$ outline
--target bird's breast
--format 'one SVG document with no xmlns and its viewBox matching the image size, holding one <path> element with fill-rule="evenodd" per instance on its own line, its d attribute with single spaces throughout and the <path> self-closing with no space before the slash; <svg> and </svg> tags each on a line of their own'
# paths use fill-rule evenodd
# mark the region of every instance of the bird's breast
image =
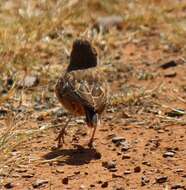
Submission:
<svg viewBox="0 0 186 190">
<path fill-rule="evenodd" d="M 67 98 L 63 97 L 60 99 L 60 101 L 61 103 L 65 109 L 66 109 L 71 113 L 78 116 L 82 116 L 85 115 L 84 109 L 82 105 L 75 101 L 71 100 L 66 97 Z"/>
</svg>

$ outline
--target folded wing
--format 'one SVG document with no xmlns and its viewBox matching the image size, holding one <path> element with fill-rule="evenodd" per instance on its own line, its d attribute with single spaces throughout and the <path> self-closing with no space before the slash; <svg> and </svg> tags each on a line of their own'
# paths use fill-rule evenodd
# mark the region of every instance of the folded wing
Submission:
<svg viewBox="0 0 186 190">
<path fill-rule="evenodd" d="M 107 93 L 108 89 L 106 84 L 102 77 L 99 77 L 95 69 L 93 72 L 91 68 L 91 70 L 87 70 L 85 73 L 83 70 L 77 71 L 73 71 L 69 73 L 67 73 L 65 77 L 67 81 L 66 90 L 64 91 L 68 91 L 69 95 L 73 97 L 76 101 L 83 105 L 84 109 L 90 109 L 93 111 L 100 113 L 103 111 L 106 105 L 107 101 Z"/>
</svg>

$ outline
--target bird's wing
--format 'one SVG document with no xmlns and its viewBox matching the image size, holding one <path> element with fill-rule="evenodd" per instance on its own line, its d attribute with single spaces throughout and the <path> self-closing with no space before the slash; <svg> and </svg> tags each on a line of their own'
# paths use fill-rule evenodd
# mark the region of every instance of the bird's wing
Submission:
<svg viewBox="0 0 186 190">
<path fill-rule="evenodd" d="M 86 108 L 89 108 L 94 110 L 95 111 L 102 112 L 104 109 L 106 105 L 107 101 L 107 86 L 105 82 L 96 71 L 97 70 L 87 69 L 86 71 L 80 70 L 73 71 L 65 74 L 66 85 L 66 90 L 64 91 L 68 92 L 68 95 L 81 104 Z"/>
</svg>

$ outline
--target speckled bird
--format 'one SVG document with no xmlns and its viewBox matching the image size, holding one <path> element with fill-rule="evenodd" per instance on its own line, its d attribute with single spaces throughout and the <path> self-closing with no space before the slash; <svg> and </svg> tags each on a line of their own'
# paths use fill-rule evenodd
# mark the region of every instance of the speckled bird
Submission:
<svg viewBox="0 0 186 190">
<path fill-rule="evenodd" d="M 69 111 L 71 115 L 78 116 L 85 116 L 85 121 L 86 119 L 87 126 L 93 129 L 91 137 L 88 146 L 92 147 L 97 126 L 100 125 L 101 116 L 107 104 L 107 99 L 108 88 L 107 84 L 104 79 L 103 75 L 99 69 L 97 65 L 97 54 L 95 49 L 94 49 L 89 41 L 81 39 L 78 39 L 74 41 L 70 57 L 70 62 L 67 68 L 58 81 L 56 87 L 56 94 L 59 100 L 63 107 Z M 56 140 L 58 141 L 58 147 L 62 146 L 64 142 L 65 129 L 70 121 L 71 117 L 70 117 L 66 124 L 61 130 Z"/>
</svg>

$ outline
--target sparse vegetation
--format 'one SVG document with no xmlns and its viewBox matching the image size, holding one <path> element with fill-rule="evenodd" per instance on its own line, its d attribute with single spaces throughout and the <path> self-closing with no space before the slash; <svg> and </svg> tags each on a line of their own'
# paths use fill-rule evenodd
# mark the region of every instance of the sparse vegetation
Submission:
<svg viewBox="0 0 186 190">
<path fill-rule="evenodd" d="M 73 167 L 64 167 L 64 172 L 54 172 L 59 165 L 76 165 L 81 174 L 87 172 L 91 177 L 85 184 L 85 188 L 95 189 L 88 183 L 94 183 L 96 189 L 102 186 L 94 181 L 94 171 L 99 171 L 103 180 L 107 180 L 110 189 L 116 185 L 128 188 L 141 189 L 145 186 L 154 189 L 170 189 L 177 183 L 184 185 L 185 167 L 184 159 L 186 142 L 184 138 L 186 121 L 185 93 L 186 89 L 185 82 L 186 64 L 186 26 L 185 22 L 186 14 L 186 1 L 168 0 L 83 0 L 44 0 L 40 1 L 32 0 L 28 1 L 20 0 L 9 1 L 1 0 L 0 5 L 0 189 L 3 189 L 10 179 L 14 189 L 21 189 L 32 186 L 33 178 L 22 177 L 16 169 L 23 166 L 27 168 L 26 172 L 35 169 L 36 174 L 33 179 L 39 177 L 48 178 L 49 182 L 44 184 L 50 189 L 61 189 L 64 184 L 56 182 L 63 176 L 70 176 L 69 179 L 75 181 L 75 177 L 72 175 Z M 111 90 L 109 106 L 106 112 L 103 126 L 99 132 L 97 142 L 99 151 L 103 151 L 101 159 L 108 159 L 109 155 L 118 162 L 118 173 L 114 178 L 104 171 L 97 162 L 90 162 L 92 154 L 88 156 L 81 155 L 81 160 L 72 159 L 73 154 L 82 154 L 71 149 L 62 151 L 48 160 L 50 154 L 44 157 L 54 145 L 55 132 L 64 122 L 68 113 L 61 108 L 54 94 L 54 89 L 57 79 L 68 64 L 70 51 L 73 40 L 80 37 L 86 38 L 93 42 L 98 51 L 100 67 L 107 78 Z M 112 150 L 116 149 L 109 139 L 113 134 L 123 135 L 130 143 L 133 151 L 129 151 L 134 161 L 127 157 L 125 164 L 119 154 L 124 155 L 118 148 L 118 154 Z M 81 131 L 84 123 L 81 117 L 71 123 L 71 129 L 76 131 L 75 137 L 69 132 L 68 136 L 81 142 L 87 132 Z M 105 29 L 97 24 L 98 18 L 115 15 L 124 20 L 118 25 L 114 24 Z M 180 63 L 174 68 L 162 69 L 159 65 L 168 60 L 182 59 Z M 166 149 L 176 152 L 175 160 L 169 163 L 162 156 L 162 152 Z M 144 174 L 123 174 L 123 167 L 129 173 L 128 169 L 134 168 L 134 164 L 140 164 Z M 156 185 L 154 177 L 157 174 L 167 175 L 166 181 Z M 72 189 L 83 184 L 84 175 L 76 174 L 79 176 Z M 95 165 L 92 174 L 89 168 L 81 166 L 83 162 Z M 34 81 L 25 86 L 26 76 L 32 76 Z M 151 166 L 146 167 L 143 163 L 149 159 Z M 181 167 L 182 171 L 177 173 L 175 166 Z M 150 181 L 142 179 L 146 175 Z M 171 115 L 173 110 L 178 115 Z M 100 177 L 95 176 L 96 181 Z M 67 138 L 69 143 L 71 138 Z M 17 172 L 20 176 L 16 177 Z"/>
</svg>

